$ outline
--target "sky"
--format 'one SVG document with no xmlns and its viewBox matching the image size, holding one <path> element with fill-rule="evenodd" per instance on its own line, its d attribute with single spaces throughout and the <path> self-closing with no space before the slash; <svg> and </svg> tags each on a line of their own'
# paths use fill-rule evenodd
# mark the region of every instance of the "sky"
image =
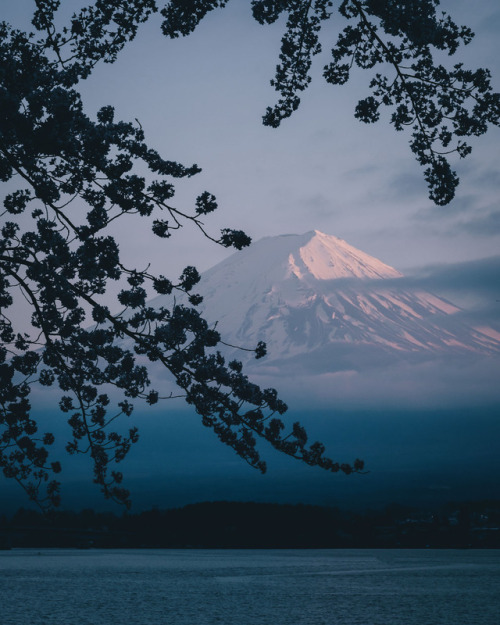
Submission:
<svg viewBox="0 0 500 625">
<path fill-rule="evenodd" d="M 113 66 L 100 66 L 83 92 L 90 111 L 107 102 L 115 104 L 119 118 L 139 119 L 153 145 L 169 158 L 188 164 L 197 162 L 204 172 L 179 189 L 178 203 L 189 207 L 198 192 L 208 188 L 219 199 L 220 211 L 206 220 L 208 228 L 230 227 L 242 228 L 253 238 L 286 233 L 303 233 L 315 228 L 334 235 L 402 270 L 437 263 L 456 263 L 499 254 L 500 224 L 498 201 L 500 188 L 498 128 L 473 141 L 473 155 L 456 164 L 462 182 L 451 205 L 439 208 L 429 201 L 422 170 L 409 149 L 406 133 L 396 133 L 385 116 L 378 124 L 366 126 L 353 117 L 356 101 L 368 93 L 369 72 L 359 73 L 343 88 L 326 85 L 320 73 L 329 56 L 328 39 L 323 54 L 315 59 L 312 85 L 304 94 L 299 110 L 278 129 L 263 127 L 260 119 L 267 105 L 272 105 L 277 97 L 269 82 L 273 75 L 284 25 L 260 26 L 250 17 L 248 2 L 230 2 L 225 10 L 212 12 L 190 37 L 170 41 L 160 36 L 158 19 L 152 20 Z M 494 86 L 500 90 L 498 48 L 500 9 L 496 1 L 443 2 L 443 8 L 450 6 L 457 20 L 471 26 L 478 35 L 462 54 L 471 67 L 490 67 Z M 187 229 L 176 241 L 156 242 L 151 251 L 176 272 L 187 261 L 204 270 L 227 254 Z"/>
<path fill-rule="evenodd" d="M 224 9 L 211 12 L 191 36 L 169 41 L 160 32 L 161 16 L 155 15 L 140 31 L 136 39 L 124 49 L 115 64 L 98 66 L 81 91 L 90 116 L 106 103 L 116 107 L 117 117 L 127 121 L 140 120 L 148 142 L 167 158 L 188 165 L 196 162 L 204 170 L 200 175 L 177 184 L 176 206 L 190 210 L 197 195 L 205 189 L 217 195 L 220 210 L 205 219 L 208 230 L 216 235 L 221 227 L 242 228 L 255 240 L 264 236 L 320 230 L 337 236 L 404 272 L 431 265 L 446 265 L 491 257 L 500 254 L 500 213 L 499 130 L 494 128 L 485 136 L 472 140 L 473 154 L 466 159 L 454 162 L 461 180 L 456 199 L 446 207 L 436 207 L 428 198 L 423 173 L 410 150 L 406 133 L 396 133 L 388 122 L 388 111 L 377 124 L 365 125 L 354 118 L 353 110 L 359 98 L 368 95 L 369 72 L 357 72 L 344 87 L 327 85 L 321 75 L 340 16 L 333 16 L 323 38 L 323 53 L 314 59 L 312 85 L 304 92 L 300 109 L 277 130 L 262 126 L 261 117 L 267 106 L 274 104 L 277 95 L 269 84 L 278 58 L 283 19 L 271 26 L 260 26 L 250 15 L 250 2 L 233 1 Z M 188 263 L 203 271 L 231 253 L 205 239 L 190 225 L 165 242 L 149 234 L 149 226 L 128 220 L 116 228 L 124 255 L 140 266 L 146 244 L 152 268 L 175 278 Z M 500 28 L 500 8 L 495 0 L 479 0 L 473 4 L 464 0 L 448 0 L 440 4 L 460 23 L 471 25 L 477 36 L 457 57 L 471 67 L 490 67 L 495 88 L 500 90 L 500 66 L 497 35 Z M 2 7 L 3 18 L 25 27 L 32 5 L 31 0 L 22 0 Z M 76 0 L 62 5 L 68 13 L 82 2 Z"/>
<path fill-rule="evenodd" d="M 99 66 L 81 89 L 89 116 L 108 103 L 116 107 L 116 117 L 127 121 L 140 120 L 148 143 L 166 158 L 188 165 L 196 162 L 204 171 L 190 180 L 176 183 L 175 206 L 190 211 L 197 195 L 206 189 L 216 195 L 220 209 L 204 221 L 214 235 L 223 227 L 243 229 L 254 239 L 288 233 L 300 234 L 316 229 L 342 238 L 354 246 L 411 276 L 412 281 L 460 304 L 488 322 L 498 319 L 500 292 L 500 130 L 494 127 L 485 136 L 470 140 L 474 151 L 464 161 L 453 161 L 461 180 L 455 201 L 444 207 L 435 206 L 428 198 L 423 173 L 408 146 L 408 135 L 393 131 L 386 112 L 379 123 L 367 127 L 353 117 L 357 101 L 368 94 L 369 72 L 357 72 L 345 87 L 331 87 L 320 76 L 328 57 L 337 18 L 333 16 L 322 54 L 314 60 L 312 84 L 303 95 L 300 109 L 277 130 L 262 126 L 261 115 L 278 98 L 269 83 L 275 71 L 284 24 L 282 20 L 271 26 L 260 26 L 250 15 L 250 2 L 232 0 L 225 9 L 212 12 L 191 36 L 170 41 L 160 34 L 160 16 L 153 17 L 123 51 L 115 64 Z M 130 219 L 115 227 L 127 263 L 143 268 L 150 262 L 152 271 L 176 278 L 187 264 L 204 271 L 232 253 L 207 240 L 190 224 L 166 241 L 153 236 L 145 222 Z M 440 5 L 458 22 L 471 26 L 477 37 L 456 57 L 471 67 L 491 68 L 494 88 L 500 91 L 500 57 L 499 53 L 500 7 L 497 0 L 447 0 Z M 2 3 L 1 18 L 25 28 L 33 5 L 30 0 Z M 367 379 L 367 392 L 378 394 L 387 380 L 409 380 L 400 367 Z M 174 470 L 188 477 L 193 457 L 199 455 L 194 449 Z M 425 431 L 426 444 L 446 444 L 446 428 L 433 440 L 431 424 Z M 476 447 L 475 463 L 492 433 L 489 420 Z M 436 380 L 434 368 L 418 372 L 422 388 Z M 218 471 L 240 462 L 225 449 Z M 151 457 L 160 473 L 165 454 L 163 445 Z M 471 375 L 483 384 L 494 377 L 491 368 L 486 379 L 481 368 Z M 454 453 L 459 460 L 463 440 L 454 429 Z M 157 438 L 158 423 L 146 428 L 145 439 Z M 391 438 L 385 438 L 386 468 L 391 462 Z M 177 448 L 177 435 L 170 429 L 170 453 Z M 81 4 L 79 0 L 63 3 L 65 12 Z M 466 371 L 457 379 L 466 382 L 470 372 Z M 277 493 L 271 481 L 270 497 Z M 420 430 L 415 416 L 413 430 Z M 358 427 L 355 421 L 349 435 Z"/>
</svg>

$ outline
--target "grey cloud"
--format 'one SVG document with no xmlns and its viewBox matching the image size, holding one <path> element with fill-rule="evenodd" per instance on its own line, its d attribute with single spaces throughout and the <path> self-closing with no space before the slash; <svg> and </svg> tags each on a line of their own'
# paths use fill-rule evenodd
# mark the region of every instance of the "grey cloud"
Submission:
<svg viewBox="0 0 500 625">
<path fill-rule="evenodd" d="M 302 213 L 306 209 L 309 216 L 315 219 L 320 219 L 326 217 L 330 217 L 338 212 L 333 204 L 332 199 L 327 197 L 321 193 L 316 193 L 316 194 L 305 197 L 300 200 L 299 208 Z"/>
<path fill-rule="evenodd" d="M 480 294 L 489 296 L 496 293 L 496 297 L 500 299 L 500 255 L 481 259 L 447 264 L 435 264 L 416 268 L 401 278 L 382 279 L 361 281 L 357 278 L 345 278 L 332 281 L 323 280 L 318 287 L 329 291 L 333 288 L 337 289 L 353 287 L 358 290 L 363 288 L 367 290 L 379 290 L 385 287 L 400 289 L 406 289 L 417 288 L 431 291 L 450 290 Z"/>
<path fill-rule="evenodd" d="M 390 188 L 393 196 L 399 198 L 403 197 L 407 199 L 414 198 L 422 199 L 425 195 L 426 191 L 426 184 L 421 171 L 416 167 L 412 172 L 408 171 L 399 173 L 393 177 L 390 184 Z"/>
<path fill-rule="evenodd" d="M 451 264 L 432 265 L 418 270 L 412 275 L 404 278 L 409 286 L 416 286 L 432 290 L 444 288 L 459 291 L 468 291 L 486 295 L 499 294 L 500 288 L 500 255 L 487 258 Z"/>
<path fill-rule="evenodd" d="M 489 188 L 497 191 L 500 184 L 500 172 L 496 169 L 486 169 L 482 168 L 477 170 L 476 175 L 474 175 L 475 182 L 480 185 L 483 190 Z"/>
<path fill-rule="evenodd" d="M 477 218 L 464 221 L 459 224 L 454 228 L 459 231 L 482 236 L 495 236 L 500 234 L 500 209 L 484 214 Z"/>
<path fill-rule="evenodd" d="M 432 265 L 417 270 L 402 278 L 391 280 L 384 280 L 383 283 L 390 287 L 406 289 L 418 288 L 432 293 L 448 300 L 463 310 L 449 317 L 449 323 L 462 322 L 471 325 L 485 324 L 492 325 L 496 330 L 500 329 L 500 255 L 488 258 L 451 264 Z"/>
<path fill-rule="evenodd" d="M 365 164 L 358 167 L 352 168 L 345 172 L 345 177 L 351 179 L 358 181 L 364 175 L 377 173 L 378 169 L 379 169 L 378 165 L 374 164 Z"/>
<path fill-rule="evenodd" d="M 489 354 L 457 349 L 438 354 L 430 351 L 395 352 L 371 345 L 332 343 L 308 355 L 273 363 L 271 359 L 250 367 L 258 382 L 278 388 L 283 397 L 294 405 L 298 403 L 341 407 L 404 407 L 498 406 L 500 402 L 500 387 L 497 382 L 500 368 L 500 355 L 492 350 Z M 500 255 L 490 258 L 447 265 L 433 265 L 417 270 L 411 275 L 395 279 L 367 281 L 363 283 L 365 289 L 425 290 L 464 308 L 452 315 L 439 315 L 439 327 L 460 336 L 460 332 L 486 326 L 500 332 Z M 323 283 L 326 292 L 336 289 L 362 288 L 359 279 L 346 279 Z M 462 304 L 468 300 L 469 305 L 465 308 Z M 326 371 L 324 363 L 330 363 Z"/>
<path fill-rule="evenodd" d="M 488 18 L 481 21 L 477 30 L 484 36 L 485 33 L 490 33 L 497 37 L 500 29 L 500 11 L 495 9 L 488 17 Z"/>
<path fill-rule="evenodd" d="M 441 207 L 437 207 L 433 204 L 429 203 L 424 207 L 417 210 L 413 216 L 413 220 L 420 223 L 437 222 L 449 221 L 456 218 L 456 216 L 464 213 L 470 211 L 476 207 L 480 196 L 471 193 L 467 194 L 460 194 L 448 205 Z"/>
<path fill-rule="evenodd" d="M 328 372 L 321 374 L 284 368 L 278 376 L 264 370 L 257 375 L 253 374 L 252 379 L 259 383 L 276 387 L 283 398 L 295 406 L 328 406 L 356 408 L 396 408 L 401 409 L 418 408 L 499 406 L 500 390 L 498 383 L 499 357 L 469 354 L 461 356 L 454 355 L 424 360 L 417 357 L 393 358 L 391 362 L 380 361 L 379 366 L 373 367 L 374 362 L 364 363 L 362 359 L 362 350 L 358 350 L 356 368 Z"/>
</svg>

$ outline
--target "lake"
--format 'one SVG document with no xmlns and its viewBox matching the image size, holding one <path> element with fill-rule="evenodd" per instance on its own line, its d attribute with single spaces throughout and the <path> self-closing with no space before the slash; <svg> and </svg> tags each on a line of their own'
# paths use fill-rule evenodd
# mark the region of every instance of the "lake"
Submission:
<svg viewBox="0 0 500 625">
<path fill-rule="evenodd" d="M 0 553 L 1 625 L 217 625 L 282 625 L 315 624 L 346 625 L 498 625 L 500 610 L 500 551 L 491 550 L 108 550 L 16 549 Z"/>
</svg>

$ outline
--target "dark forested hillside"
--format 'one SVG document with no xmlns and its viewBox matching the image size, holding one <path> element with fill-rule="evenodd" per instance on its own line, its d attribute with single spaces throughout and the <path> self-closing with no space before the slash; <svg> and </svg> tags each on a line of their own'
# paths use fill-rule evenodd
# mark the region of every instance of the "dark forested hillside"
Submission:
<svg viewBox="0 0 500 625">
<path fill-rule="evenodd" d="M 405 548 L 500 548 L 500 501 L 450 503 L 437 510 L 424 510 L 396 505 L 389 506 L 383 511 L 350 512 L 328 507 L 234 502 L 206 502 L 169 510 L 153 509 L 136 514 L 117 515 L 84 510 L 80 512 L 58 511 L 49 519 L 32 510 L 20 509 L 10 518 L 0 517 L 0 545 L 4 548 L 21 547 L 138 548 Z"/>
</svg>

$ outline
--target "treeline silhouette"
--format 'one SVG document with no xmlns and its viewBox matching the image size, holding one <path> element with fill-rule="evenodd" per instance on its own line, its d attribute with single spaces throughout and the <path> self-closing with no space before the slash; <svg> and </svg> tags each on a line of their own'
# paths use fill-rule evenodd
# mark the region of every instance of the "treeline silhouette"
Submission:
<svg viewBox="0 0 500 625">
<path fill-rule="evenodd" d="M 420 510 L 393 504 L 380 511 L 350 512 L 329 507 L 233 502 L 206 502 L 168 510 L 153 509 L 134 514 L 127 513 L 120 516 L 109 512 L 98 512 L 87 509 L 79 512 L 57 511 L 45 516 L 35 510 L 21 508 L 12 517 L 0 516 L 0 548 L 21 547 L 136 548 L 426 548 L 500 548 L 500 501 L 450 503 L 436 511 Z"/>
</svg>

